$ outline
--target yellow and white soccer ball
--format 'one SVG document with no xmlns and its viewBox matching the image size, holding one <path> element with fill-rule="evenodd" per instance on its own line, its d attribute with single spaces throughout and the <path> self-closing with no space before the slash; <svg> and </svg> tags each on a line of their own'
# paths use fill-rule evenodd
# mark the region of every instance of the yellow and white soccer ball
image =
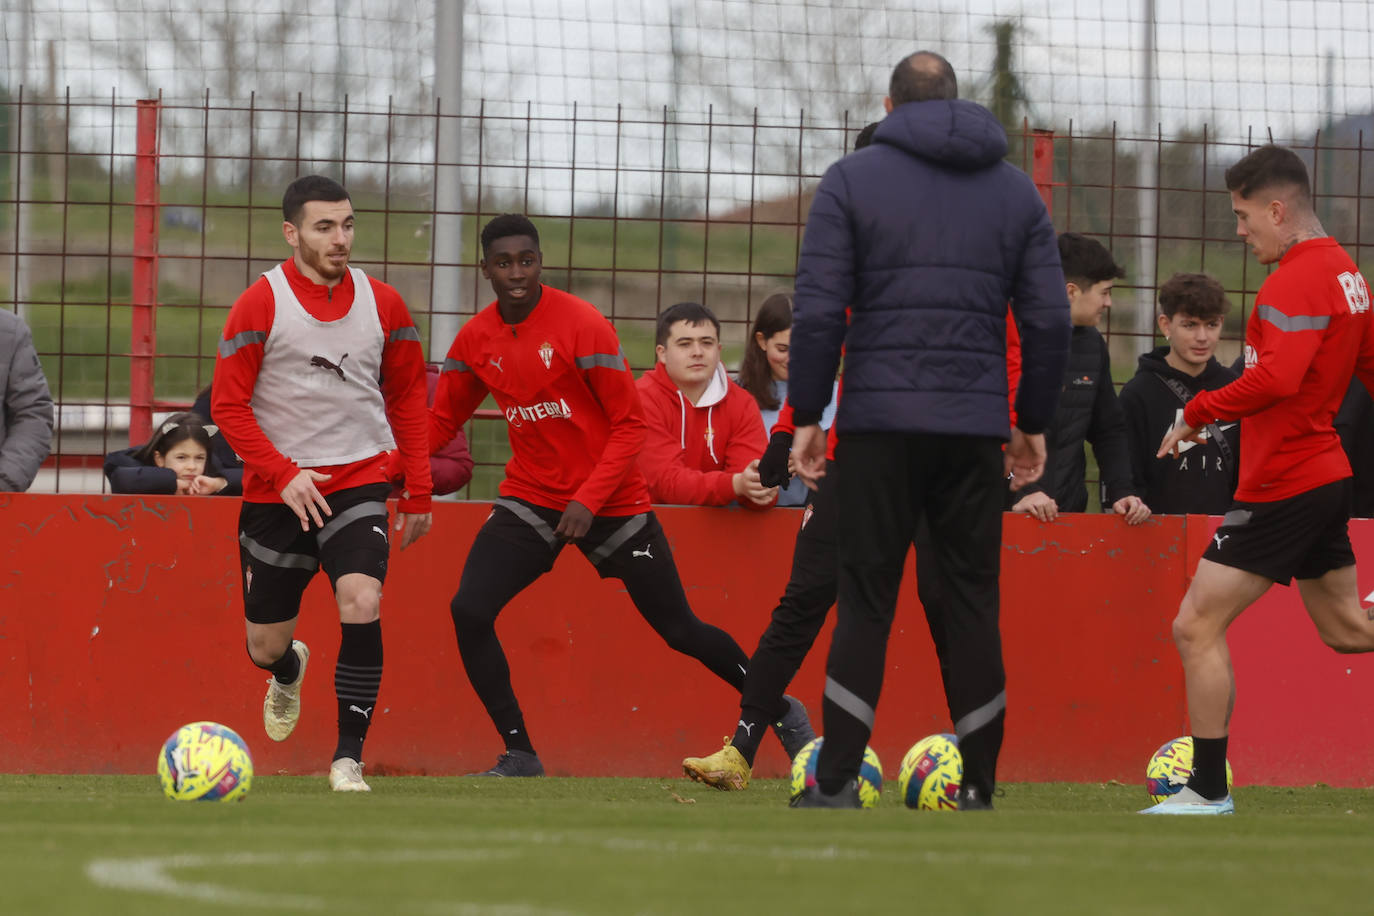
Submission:
<svg viewBox="0 0 1374 916">
<path fill-rule="evenodd" d="M 791 775 L 791 798 L 799 797 L 809 786 L 816 784 L 816 772 L 819 750 L 823 742 L 823 737 L 817 737 L 803 747 L 793 759 Z M 878 804 L 883 782 L 882 768 L 878 757 L 871 747 L 866 747 L 858 778 L 859 795 L 863 808 L 873 808 Z"/>
<path fill-rule="evenodd" d="M 936 734 L 924 738 L 911 747 L 903 758 L 899 772 L 899 789 L 902 800 L 907 807 L 919 810 L 952 811 L 958 809 L 958 794 L 962 783 L 963 763 L 956 736 L 949 734 Z"/>
<path fill-rule="evenodd" d="M 1147 766 L 1145 785 L 1152 800 L 1157 804 L 1180 791 L 1186 784 L 1192 773 L 1193 763 L 1193 741 L 1191 736 L 1183 736 L 1165 743 L 1152 756 Z M 1228 759 L 1226 765 L 1227 791 L 1230 792 L 1233 784 L 1233 772 Z"/>
<path fill-rule="evenodd" d="M 252 785 L 253 763 L 247 745 L 235 731 L 219 723 L 201 720 L 182 726 L 165 741 L 158 754 L 157 770 L 164 793 L 170 798 L 181 801 L 236 801 L 244 798 Z"/>
</svg>

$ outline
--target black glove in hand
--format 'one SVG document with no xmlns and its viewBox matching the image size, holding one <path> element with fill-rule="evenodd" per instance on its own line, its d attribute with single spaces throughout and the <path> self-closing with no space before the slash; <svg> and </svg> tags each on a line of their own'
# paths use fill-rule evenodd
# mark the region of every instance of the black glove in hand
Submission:
<svg viewBox="0 0 1374 916">
<path fill-rule="evenodd" d="M 787 485 L 791 476 L 789 469 L 789 458 L 793 440 L 792 434 L 780 431 L 773 434 L 758 466 L 760 481 L 764 487 L 779 487 Z"/>
</svg>

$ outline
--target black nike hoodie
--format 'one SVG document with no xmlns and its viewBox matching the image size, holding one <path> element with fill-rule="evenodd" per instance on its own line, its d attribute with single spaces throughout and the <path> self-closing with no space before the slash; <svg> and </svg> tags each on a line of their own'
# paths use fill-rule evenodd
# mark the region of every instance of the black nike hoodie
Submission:
<svg viewBox="0 0 1374 916">
<path fill-rule="evenodd" d="M 1190 397 L 1200 391 L 1218 389 L 1239 377 L 1213 357 L 1198 377 L 1190 376 L 1171 367 L 1165 360 L 1170 348 L 1165 344 L 1139 357 L 1137 374 L 1123 386 L 1119 399 L 1126 418 L 1134 485 L 1154 514 L 1177 514 L 1194 513 L 1223 515 L 1230 506 L 1237 483 L 1240 448 L 1240 426 L 1232 420 L 1216 423 L 1230 447 L 1230 459 L 1209 435 L 1204 443 L 1186 444 L 1179 457 L 1154 458 L 1163 438 L 1181 416 L 1184 402 L 1164 380 L 1170 378 L 1182 384 Z"/>
</svg>

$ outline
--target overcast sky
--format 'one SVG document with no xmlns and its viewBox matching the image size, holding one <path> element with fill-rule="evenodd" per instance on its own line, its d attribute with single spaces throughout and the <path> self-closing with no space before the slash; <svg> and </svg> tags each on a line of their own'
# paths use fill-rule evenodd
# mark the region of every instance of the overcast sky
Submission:
<svg viewBox="0 0 1374 916">
<path fill-rule="evenodd" d="M 1014 68 L 1025 84 L 1031 126 L 1094 131 L 1116 126 L 1125 135 L 1153 135 L 1156 121 L 1168 135 L 1207 124 L 1213 137 L 1241 140 L 1248 134 L 1306 138 L 1327 119 L 1374 110 L 1374 70 L 1369 63 L 1374 8 L 1363 0 L 1156 0 L 1155 111 L 1147 111 L 1145 0 L 484 0 L 467 0 L 463 22 L 463 113 L 513 116 L 510 122 L 489 121 L 482 137 L 486 185 L 571 193 L 568 163 L 577 156 L 577 207 L 588 206 L 614 189 L 631 198 L 658 193 L 662 164 L 740 175 L 717 181 L 712 193 L 739 199 L 776 196 L 796 181 L 750 178 L 800 148 L 807 163 L 830 162 L 853 136 L 836 128 L 878 119 L 888 74 L 895 60 L 922 46 L 943 52 L 956 67 L 964 96 L 985 99 L 995 51 L 990 27 L 1001 20 L 1017 22 Z M 435 58 L 452 60 L 457 38 L 435 35 L 435 0 L 338 0 L 330 13 L 300 13 L 292 0 L 12 0 L 0 22 L 0 63 L 10 85 L 70 87 L 75 100 L 128 100 L 155 93 L 196 107 L 163 117 L 168 131 L 182 129 L 195 150 L 204 142 L 198 108 L 208 86 L 213 106 L 231 106 L 294 106 L 298 91 L 307 107 L 336 111 L 347 93 L 350 112 L 434 111 Z M 349 131 L 372 141 L 392 130 L 391 156 L 423 162 L 433 153 L 433 120 L 370 120 L 353 115 Z M 246 117 L 221 116 L 212 129 L 215 151 L 247 151 Z M 109 145 L 110 129 L 96 105 L 73 118 L 75 140 Z M 322 118 L 301 144 L 306 155 L 328 157 L 338 149 L 337 131 Z M 661 129 L 665 105 L 699 126 Z M 703 190 L 689 181 L 679 191 L 688 200 Z M 181 138 L 169 132 L 164 149 L 178 150 Z M 755 108 L 763 130 L 751 127 Z"/>
<path fill-rule="evenodd" d="M 932 47 L 949 56 L 972 96 L 992 65 L 991 22 L 1010 19 L 1020 22 L 1017 68 L 1026 80 L 1033 118 L 1047 122 L 1144 121 L 1145 0 L 659 0 L 467 0 L 464 26 L 465 106 L 486 99 L 536 103 L 551 111 L 579 107 L 653 112 L 666 104 L 701 113 L 724 97 L 765 117 L 791 118 L 802 105 L 819 113 L 856 101 L 856 89 L 867 85 L 878 100 L 892 62 L 915 47 Z M 343 89 L 358 106 L 385 108 L 388 99 L 419 102 L 434 85 L 434 0 L 337 0 L 334 14 L 302 13 L 288 0 L 12 0 L 3 19 L 4 67 L 9 83 L 68 86 L 79 96 L 136 95 L 154 87 L 168 96 L 198 97 L 205 87 L 329 98 Z M 1208 121 L 1226 133 L 1261 126 L 1304 129 L 1327 110 L 1328 76 L 1336 115 L 1368 111 L 1374 104 L 1369 48 L 1374 14 L 1366 0 L 1156 0 L 1158 118 L 1167 126 Z M 223 58 L 226 14 L 248 40 L 289 34 L 283 46 L 247 48 L 231 67 Z M 170 20 L 194 53 L 173 55 Z M 115 67 L 121 56 L 144 72 Z"/>
</svg>

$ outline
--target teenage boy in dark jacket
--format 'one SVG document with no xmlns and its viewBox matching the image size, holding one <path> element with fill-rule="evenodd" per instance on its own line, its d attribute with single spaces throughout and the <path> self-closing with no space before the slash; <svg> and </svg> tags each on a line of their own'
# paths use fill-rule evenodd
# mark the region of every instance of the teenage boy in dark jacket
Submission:
<svg viewBox="0 0 1374 916">
<path fill-rule="evenodd" d="M 1218 362 L 1214 354 L 1230 304 L 1220 283 L 1208 274 L 1177 273 L 1160 287 L 1157 323 L 1167 343 L 1139 357 L 1138 374 L 1121 389 L 1120 404 L 1125 414 L 1135 488 L 1154 512 L 1168 514 L 1199 513 L 1221 515 L 1230 507 L 1239 475 L 1240 425 L 1233 420 L 1212 424 L 1201 432 L 1202 441 L 1182 444 L 1178 456 L 1155 457 L 1159 440 L 1181 419 L 1184 406 L 1199 391 L 1217 389 L 1239 377 Z"/>
<path fill-rule="evenodd" d="M 1047 460 L 1043 477 L 1015 494 L 1012 511 L 1028 513 L 1044 522 L 1053 521 L 1059 512 L 1084 512 L 1087 507 L 1085 441 L 1092 444 L 1104 490 L 1102 505 L 1123 516 L 1129 525 L 1141 524 L 1152 511 L 1134 490 L 1125 421 L 1113 384 L 1107 345 L 1095 326 L 1103 312 L 1110 307 L 1113 282 L 1125 274 L 1103 245 L 1078 233 L 1066 232 L 1057 237 L 1073 327 L 1069 355 L 1057 409 L 1046 432 Z"/>
</svg>

